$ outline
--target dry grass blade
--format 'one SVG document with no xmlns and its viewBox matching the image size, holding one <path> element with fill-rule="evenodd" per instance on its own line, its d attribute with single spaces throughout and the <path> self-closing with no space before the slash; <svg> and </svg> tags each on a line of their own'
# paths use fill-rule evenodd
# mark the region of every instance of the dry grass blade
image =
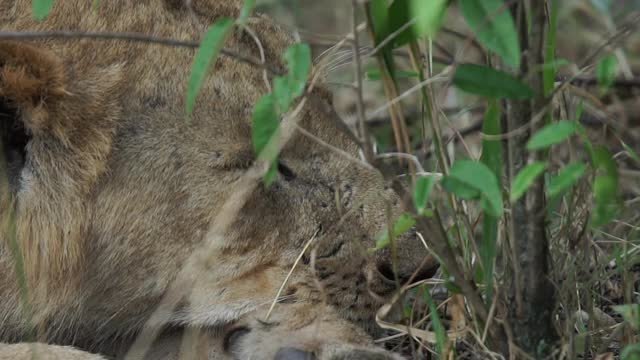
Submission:
<svg viewBox="0 0 640 360">
<path fill-rule="evenodd" d="M 309 241 L 305 245 L 296 259 L 290 270 L 286 276 L 277 292 L 275 297 L 268 310 L 264 320 L 265 322 L 269 320 L 269 318 L 279 299 L 290 277 L 300 261 L 308 249 L 313 243 L 316 237 L 320 230 L 317 230 Z"/>
<path fill-rule="evenodd" d="M 393 330 L 398 332 L 416 337 L 427 343 L 432 344 L 438 343 L 435 332 L 425 330 L 400 324 L 392 323 L 382 319 L 386 318 L 393 308 L 393 302 L 384 305 L 379 309 L 376 315 L 376 322 L 382 329 Z M 463 329 L 461 330 L 455 330 L 447 331 L 447 337 L 452 341 L 464 336 L 467 331 Z"/>
<path fill-rule="evenodd" d="M 20 32 L 0 31 L 0 39 L 7 40 L 28 40 L 51 39 L 72 40 L 89 39 L 107 41 L 122 41 L 139 42 L 158 45 L 175 47 L 198 48 L 201 44 L 197 41 L 189 41 L 157 37 L 147 34 L 131 32 L 92 32 L 70 31 L 44 31 Z M 268 71 L 271 75 L 283 75 L 283 72 L 273 67 L 268 66 L 261 61 L 254 58 L 229 49 L 224 48 L 220 50 L 220 54 Z"/>
</svg>

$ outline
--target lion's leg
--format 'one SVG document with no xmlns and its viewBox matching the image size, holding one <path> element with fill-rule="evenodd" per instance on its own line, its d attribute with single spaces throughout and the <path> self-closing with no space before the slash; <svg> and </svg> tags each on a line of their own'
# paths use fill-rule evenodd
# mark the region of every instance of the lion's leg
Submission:
<svg viewBox="0 0 640 360">
<path fill-rule="evenodd" d="M 319 303 L 298 302 L 278 304 L 267 319 L 266 314 L 268 309 L 264 307 L 243 316 L 233 324 L 214 329 L 203 327 L 177 329 L 163 332 L 144 353 L 144 360 L 242 360 L 246 359 L 261 360 L 398 360 L 403 358 L 375 346 L 371 338 L 362 329 L 339 317 L 334 308 Z M 122 359 L 125 353 L 116 354 L 116 359 Z"/>
<path fill-rule="evenodd" d="M 81 351 L 71 347 L 44 344 L 40 343 L 21 343 L 17 344 L 0 344 L 0 360 L 30 360 L 34 359 L 41 360 L 106 360 L 102 356 Z"/>
<path fill-rule="evenodd" d="M 187 328 L 164 332 L 145 353 L 144 360 L 242 360 L 246 359 L 261 360 L 397 360 L 402 358 L 375 346 L 370 338 L 363 330 L 340 318 L 333 309 L 320 303 L 278 304 L 268 318 L 265 319 L 267 308 L 262 308 L 244 316 L 232 325 L 216 330 L 197 328 Z M 125 354 L 118 354 L 115 359 L 122 359 Z"/>
<path fill-rule="evenodd" d="M 153 342 L 149 348 L 141 349 L 134 349 L 134 347 L 122 347 L 114 355 L 114 359 L 119 360 L 127 357 L 136 359 L 153 360 L 232 360 L 232 357 L 224 352 L 223 345 L 224 334 L 223 329 L 202 327 L 188 327 L 184 328 L 177 328 L 165 329 Z M 134 354 L 138 354 L 132 356 L 132 349 Z"/>
<path fill-rule="evenodd" d="M 332 308 L 319 303 L 278 304 L 267 320 L 266 316 L 266 309 L 250 314 L 226 335 L 224 345 L 225 351 L 237 359 L 261 359 L 294 360 L 312 359 L 321 360 L 357 359 L 378 360 L 387 360 L 402 359 L 398 355 L 392 354 L 374 345 L 371 338 L 361 329 L 340 318 Z"/>
</svg>

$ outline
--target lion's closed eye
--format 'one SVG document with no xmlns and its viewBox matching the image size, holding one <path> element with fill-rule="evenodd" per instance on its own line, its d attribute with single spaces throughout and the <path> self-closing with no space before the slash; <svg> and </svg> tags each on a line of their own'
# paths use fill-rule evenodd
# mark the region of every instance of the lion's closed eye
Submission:
<svg viewBox="0 0 640 360">
<path fill-rule="evenodd" d="M 278 172 L 283 176 L 284 180 L 289 181 L 295 180 L 296 179 L 296 175 L 284 162 L 280 161 L 279 160 L 277 167 Z"/>
<path fill-rule="evenodd" d="M 239 327 L 232 329 L 225 335 L 223 345 L 224 351 L 231 353 L 233 353 L 237 347 L 241 338 L 248 334 L 251 330 L 246 327 Z"/>
</svg>

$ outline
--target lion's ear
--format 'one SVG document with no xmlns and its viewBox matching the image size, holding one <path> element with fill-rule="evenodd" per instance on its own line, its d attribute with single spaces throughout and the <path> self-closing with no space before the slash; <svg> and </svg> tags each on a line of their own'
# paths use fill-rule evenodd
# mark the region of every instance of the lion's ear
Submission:
<svg viewBox="0 0 640 360">
<path fill-rule="evenodd" d="M 3 173 L 6 169 L 11 196 L 15 204 L 16 237 L 24 259 L 24 265 L 30 286 L 45 284 L 42 291 L 54 291 L 60 279 L 78 273 L 85 253 L 87 214 L 86 205 L 99 178 L 106 170 L 116 128 L 120 119 L 125 92 L 124 64 L 117 63 L 107 66 L 91 66 L 85 53 L 75 53 L 75 58 L 63 59 L 44 46 L 19 42 L 0 42 L 0 135 L 2 143 L 0 154 L 0 186 L 7 184 Z M 0 201 L 4 194 L 0 188 Z M 0 241 L 5 240 L 0 232 Z"/>
<path fill-rule="evenodd" d="M 0 42 L 0 105 L 3 111 L 3 122 L 2 127 L 7 130 L 7 122 L 16 122 L 10 128 L 23 130 L 30 134 L 36 134 L 47 129 L 52 124 L 48 123 L 50 113 L 67 93 L 65 85 L 64 67 L 60 59 L 48 51 L 27 44 L 14 42 Z"/>
<path fill-rule="evenodd" d="M 32 137 L 47 131 L 53 127 L 51 121 L 51 114 L 66 94 L 64 72 L 62 62 L 56 56 L 45 50 L 23 43 L 2 41 L 0 45 L 0 138 L 2 145 L 3 164 L 6 168 L 9 183 L 13 188 L 17 187 L 20 173 L 26 161 L 26 149 Z"/>
</svg>

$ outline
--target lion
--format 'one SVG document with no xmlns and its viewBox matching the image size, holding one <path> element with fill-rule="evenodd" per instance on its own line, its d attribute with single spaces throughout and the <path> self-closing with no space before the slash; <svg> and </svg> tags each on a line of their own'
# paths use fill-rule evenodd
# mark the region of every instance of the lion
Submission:
<svg viewBox="0 0 640 360">
<path fill-rule="evenodd" d="M 208 359 L 394 359 L 398 356 L 375 346 L 371 338 L 377 334 L 376 313 L 406 280 L 431 278 L 438 266 L 412 230 L 394 241 L 393 247 L 371 252 L 377 235 L 402 211 L 401 201 L 381 173 L 360 161 L 357 140 L 343 130 L 331 104 L 331 93 L 320 83 L 306 96 L 295 130 L 279 155 L 275 182 L 267 187 L 258 176 L 247 177 L 257 163 L 251 140 L 252 107 L 268 90 L 263 67 L 229 56 L 220 56 L 212 67 L 190 116 L 185 116 L 185 94 L 196 49 L 125 39 L 69 38 L 0 40 L 0 117 L 3 161 L 2 230 L 0 264 L 0 359 L 28 359 L 34 354 L 44 359 L 99 359 L 106 357 L 174 359 L 188 347 Z M 45 21 L 33 20 L 31 0 L 0 0 L 0 21 L 3 31 L 21 32 L 136 33 L 182 41 L 198 40 L 212 22 L 223 17 L 237 17 L 243 4 L 238 0 L 113 0 L 109 1 L 57 0 Z M 291 35 L 266 17 L 257 15 L 246 23 L 260 41 L 241 28 L 233 29 L 224 47 L 258 59 L 262 50 L 272 69 L 287 69 L 280 56 L 294 41 Z M 159 335 L 155 343 L 145 343 L 145 334 Z"/>
</svg>

